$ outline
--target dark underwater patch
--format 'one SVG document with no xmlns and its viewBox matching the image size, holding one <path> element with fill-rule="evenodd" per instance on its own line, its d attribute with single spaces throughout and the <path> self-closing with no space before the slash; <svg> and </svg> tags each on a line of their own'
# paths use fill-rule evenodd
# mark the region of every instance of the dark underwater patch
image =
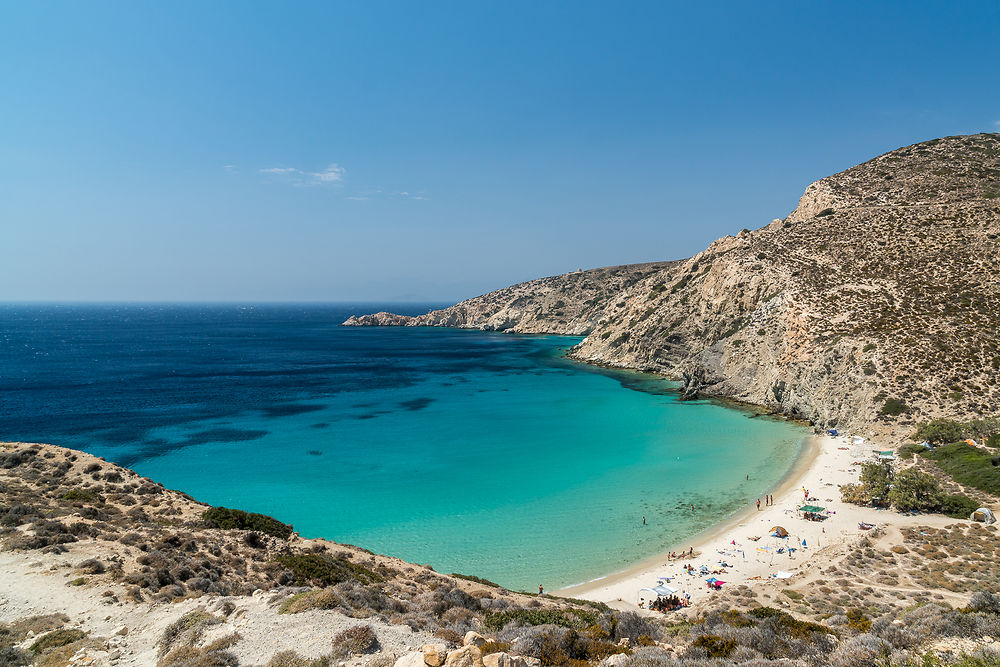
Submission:
<svg viewBox="0 0 1000 667">
<path fill-rule="evenodd" d="M 327 406 L 319 404 L 291 403 L 289 404 L 280 404 L 261 408 L 260 410 L 265 416 L 273 418 L 297 415 L 321 410 Z"/>
<path fill-rule="evenodd" d="M 436 400 L 429 397 L 422 397 L 400 402 L 399 406 L 409 411 L 418 411 L 424 409 Z"/>
<path fill-rule="evenodd" d="M 320 423 L 315 423 L 310 425 L 311 428 L 318 429 L 328 428 L 331 425 L 327 422 L 318 422 Z"/>
<path fill-rule="evenodd" d="M 195 445 L 215 442 L 220 443 L 228 443 L 249 441 L 259 439 L 267 435 L 270 431 L 253 429 L 217 428 L 198 432 L 187 436 L 180 446 Z"/>
<path fill-rule="evenodd" d="M 308 454 L 312 456 L 320 456 L 324 453 L 323 452 L 319 450 L 310 450 L 309 449 Z"/>
<path fill-rule="evenodd" d="M 356 416 L 355 418 L 359 420 L 363 420 L 372 419 L 376 418 L 379 415 L 372 413 L 367 413 Z"/>
</svg>

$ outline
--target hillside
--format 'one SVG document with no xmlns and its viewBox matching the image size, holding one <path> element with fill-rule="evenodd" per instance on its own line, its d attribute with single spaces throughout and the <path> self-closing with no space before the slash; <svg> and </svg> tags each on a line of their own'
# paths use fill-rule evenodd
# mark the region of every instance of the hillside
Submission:
<svg viewBox="0 0 1000 667">
<path fill-rule="evenodd" d="M 794 212 L 761 228 L 718 239 L 702 252 L 684 261 L 600 269 L 524 283 L 417 318 L 356 318 L 344 324 L 394 324 L 456 326 L 522 332 L 589 333 L 570 355 L 583 361 L 660 372 L 685 379 L 689 395 L 718 395 L 762 405 L 822 426 L 900 432 L 914 421 L 942 415 L 968 417 L 993 411 L 1000 405 L 1000 339 L 995 320 L 1000 308 L 1000 285 L 996 276 L 1000 245 L 1000 134 L 940 138 L 899 149 L 809 185 Z"/>
<path fill-rule="evenodd" d="M 432 311 L 425 315 L 414 317 L 383 313 L 351 317 L 342 324 L 346 326 L 442 326 L 522 333 L 554 333 L 570 335 L 586 335 L 612 315 L 617 305 L 616 298 L 644 279 L 670 269 L 678 262 L 659 262 L 592 269 L 538 279 L 518 284 L 467 300 L 448 308 Z"/>
</svg>

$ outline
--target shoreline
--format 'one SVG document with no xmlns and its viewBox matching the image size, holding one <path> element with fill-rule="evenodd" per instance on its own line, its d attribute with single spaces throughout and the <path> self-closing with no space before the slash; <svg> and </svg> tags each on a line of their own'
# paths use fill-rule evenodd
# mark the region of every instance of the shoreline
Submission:
<svg viewBox="0 0 1000 667">
<path fill-rule="evenodd" d="M 626 568 L 594 579 L 555 590 L 554 593 L 570 597 L 589 599 L 588 595 L 594 595 L 604 588 L 621 584 L 642 577 L 655 583 L 656 576 L 651 571 L 662 569 L 664 561 L 669 561 L 669 554 L 692 548 L 695 552 L 695 559 L 707 545 L 725 533 L 731 532 L 758 512 L 752 505 L 743 509 L 693 535 L 690 539 L 673 544 L 658 554 L 644 559 Z M 804 443 L 793 464 L 781 478 L 764 492 L 770 495 L 783 496 L 793 487 L 798 486 L 815 463 L 820 453 L 820 441 L 824 436 L 813 434 L 803 438 Z M 674 558 L 674 564 L 693 559 L 687 558 Z"/>
<path fill-rule="evenodd" d="M 681 596 L 689 592 L 692 608 L 710 602 L 718 594 L 707 587 L 705 580 L 716 572 L 726 590 L 747 585 L 753 591 L 776 598 L 779 605 L 788 603 L 777 592 L 789 585 L 797 585 L 816 578 L 849 545 L 867 534 L 857 524 L 865 522 L 886 530 L 918 525 L 945 526 L 956 520 L 944 516 L 919 514 L 910 516 L 844 503 L 840 497 L 839 485 L 858 481 L 858 463 L 871 460 L 873 449 L 880 447 L 867 439 L 856 444 L 847 434 L 835 436 L 814 435 L 800 459 L 773 490 L 774 504 L 757 509 L 752 505 L 724 521 L 712 526 L 679 547 L 670 546 L 660 555 L 601 578 L 553 591 L 557 595 L 606 603 L 617 609 L 651 613 L 638 606 L 639 589 L 655 586 L 662 579 Z M 827 520 L 820 522 L 804 520 L 797 509 L 804 504 L 802 488 L 809 490 L 808 504 L 821 506 L 828 511 Z M 694 556 L 668 559 L 669 550 L 695 548 Z M 785 539 L 769 536 L 773 526 L 783 526 L 790 535 Z M 707 568 L 708 574 L 687 573 L 681 567 L 688 564 Z"/>
</svg>

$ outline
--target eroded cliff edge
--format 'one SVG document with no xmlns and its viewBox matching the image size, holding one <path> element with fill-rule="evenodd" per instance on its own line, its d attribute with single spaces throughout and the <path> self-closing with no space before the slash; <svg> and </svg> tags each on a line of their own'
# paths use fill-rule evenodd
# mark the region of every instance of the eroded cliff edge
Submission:
<svg viewBox="0 0 1000 667">
<path fill-rule="evenodd" d="M 889 431 L 938 415 L 972 417 L 1000 406 L 1000 336 L 997 331 L 1000 291 L 1000 134 L 979 134 L 938 139 L 901 148 L 809 185 L 794 212 L 761 228 L 721 238 L 688 260 L 595 269 L 522 283 L 414 318 L 383 313 L 347 320 L 346 325 L 452 326 L 524 333 L 587 334 L 569 355 L 587 362 L 659 372 L 685 379 L 690 390 L 763 405 L 821 426 Z"/>
</svg>

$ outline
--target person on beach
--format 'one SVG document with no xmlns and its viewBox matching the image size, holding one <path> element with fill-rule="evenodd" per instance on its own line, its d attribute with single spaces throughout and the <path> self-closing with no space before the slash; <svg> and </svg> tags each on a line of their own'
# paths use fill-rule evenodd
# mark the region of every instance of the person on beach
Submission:
<svg viewBox="0 0 1000 667">
<path fill-rule="evenodd" d="M 543 594 L 544 590 L 543 591 L 543 586 L 540 584 L 539 583 L 538 590 L 538 594 L 541 595 Z"/>
<path fill-rule="evenodd" d="M 760 511 L 760 499 L 758 498 L 756 502 L 756 505 L 757 511 Z"/>
</svg>

